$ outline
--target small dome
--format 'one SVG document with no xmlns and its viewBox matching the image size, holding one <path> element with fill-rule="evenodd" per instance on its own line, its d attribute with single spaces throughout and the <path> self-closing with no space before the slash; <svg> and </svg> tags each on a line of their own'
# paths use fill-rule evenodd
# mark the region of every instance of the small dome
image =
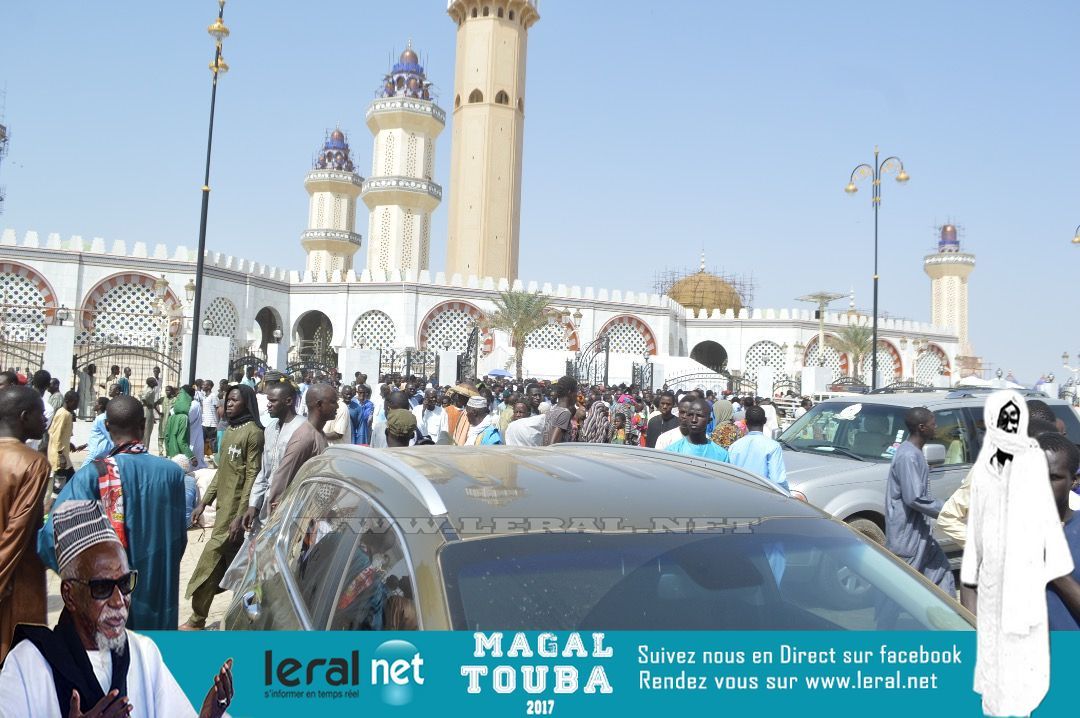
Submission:
<svg viewBox="0 0 1080 718">
<path fill-rule="evenodd" d="M 402 52 L 399 58 L 399 62 L 403 64 L 418 64 L 418 54 L 409 46 L 406 50 Z"/>
<path fill-rule="evenodd" d="M 939 250 L 946 251 L 958 251 L 959 247 L 957 228 L 951 224 L 946 224 L 941 227 L 940 231 Z"/>
<path fill-rule="evenodd" d="M 743 306 L 740 295 L 730 284 L 719 277 L 704 271 L 700 271 L 674 283 L 668 293 L 669 297 L 696 315 L 700 312 L 709 313 L 716 309 L 723 313 L 730 308 L 737 314 Z"/>
</svg>

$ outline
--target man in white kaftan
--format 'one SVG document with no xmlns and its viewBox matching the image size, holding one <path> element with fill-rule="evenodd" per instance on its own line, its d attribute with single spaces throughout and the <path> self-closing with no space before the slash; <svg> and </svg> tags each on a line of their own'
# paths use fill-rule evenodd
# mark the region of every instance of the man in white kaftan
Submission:
<svg viewBox="0 0 1080 718">
<path fill-rule="evenodd" d="M 1024 400 L 1013 391 L 999 391 L 988 397 L 984 410 L 986 436 L 972 472 L 970 507 L 960 582 L 977 590 L 977 655 L 973 689 L 982 695 L 983 712 L 990 716 L 1027 716 L 1041 703 L 1049 687 L 1050 667 L 1046 583 L 1072 572 L 1074 567 L 1051 491 L 1046 457 L 1036 441 L 1027 436 L 1028 411 Z"/>
</svg>

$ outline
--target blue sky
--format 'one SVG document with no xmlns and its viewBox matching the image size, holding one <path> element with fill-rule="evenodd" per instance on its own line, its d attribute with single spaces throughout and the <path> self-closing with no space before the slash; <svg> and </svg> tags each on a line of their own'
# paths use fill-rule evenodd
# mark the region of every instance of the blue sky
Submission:
<svg viewBox="0 0 1080 718">
<path fill-rule="evenodd" d="M 867 184 L 854 199 L 842 191 L 852 167 L 870 159 L 874 144 L 903 159 L 912 179 L 906 186 L 886 182 L 881 213 L 881 307 L 892 315 L 928 321 L 930 286 L 921 259 L 936 244 L 935 224 L 957 222 L 965 248 L 978 256 L 970 287 L 972 338 L 977 353 L 1028 382 L 1059 367 L 1061 352 L 1080 353 L 1073 286 L 1080 268 L 1080 248 L 1069 243 L 1080 216 L 1076 29 L 1080 7 L 1076 2 L 682 2 L 676 3 L 545 0 L 530 35 L 521 237 L 522 278 L 640 291 L 651 288 L 658 269 L 696 267 L 703 246 L 710 266 L 754 276 L 756 307 L 796 306 L 795 297 L 816 290 L 855 291 L 859 307 L 870 307 L 873 220 Z M 0 23 L 0 86 L 6 85 L 6 122 L 14 135 L 0 174 L 9 196 L 0 226 L 91 237 L 196 246 L 210 84 L 211 39 L 204 33 L 218 6 L 210 0 L 138 4 L 6 0 Z M 234 0 L 226 7 L 228 73 L 220 88 L 214 150 L 208 248 L 295 269 L 304 265 L 299 239 L 308 211 L 302 179 L 327 129 L 341 123 L 363 174 L 371 167 L 371 137 L 362 119 L 390 59 L 412 38 L 446 109 L 452 106 L 455 29 L 441 0 L 298 2 Z M 446 201 L 434 214 L 432 266 L 444 266 Z M 451 150 L 449 126 L 437 146 L 436 180 L 446 184 Z M 366 235 L 366 208 L 356 221 Z"/>
</svg>

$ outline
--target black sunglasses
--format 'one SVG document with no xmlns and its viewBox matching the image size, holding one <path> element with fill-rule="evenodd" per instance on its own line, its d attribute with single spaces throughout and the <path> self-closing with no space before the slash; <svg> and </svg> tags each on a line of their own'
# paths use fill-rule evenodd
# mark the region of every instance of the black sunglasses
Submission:
<svg viewBox="0 0 1080 718">
<path fill-rule="evenodd" d="M 72 582 L 87 585 L 92 598 L 96 600 L 108 600 L 113 594 L 114 589 L 119 589 L 120 593 L 125 596 L 131 594 L 137 585 L 138 571 L 133 569 L 132 571 L 116 579 L 92 579 L 88 580 L 78 579 L 66 579 Z"/>
</svg>

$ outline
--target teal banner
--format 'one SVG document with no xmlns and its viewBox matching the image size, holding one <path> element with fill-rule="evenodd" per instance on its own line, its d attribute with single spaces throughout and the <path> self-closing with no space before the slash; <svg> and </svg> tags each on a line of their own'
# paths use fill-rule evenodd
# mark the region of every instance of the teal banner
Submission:
<svg viewBox="0 0 1080 718">
<path fill-rule="evenodd" d="M 313 715 L 355 715 L 378 708 L 400 716 L 442 714 L 592 716 L 608 710 L 631 716 L 657 716 L 676 710 L 726 709 L 764 711 L 766 715 L 855 707 L 876 717 L 924 715 L 980 716 L 982 699 L 972 691 L 976 634 L 972 632 L 840 632 L 560 632 L 270 633 L 226 632 L 151 633 L 178 682 L 196 707 L 201 704 L 219 666 L 228 658 L 234 659 L 235 698 L 228 713 L 236 718 Z M 1057 632 L 1051 636 L 1052 670 L 1050 691 L 1034 715 L 1075 715 L 1075 671 L 1080 652 L 1080 635 Z"/>
</svg>

